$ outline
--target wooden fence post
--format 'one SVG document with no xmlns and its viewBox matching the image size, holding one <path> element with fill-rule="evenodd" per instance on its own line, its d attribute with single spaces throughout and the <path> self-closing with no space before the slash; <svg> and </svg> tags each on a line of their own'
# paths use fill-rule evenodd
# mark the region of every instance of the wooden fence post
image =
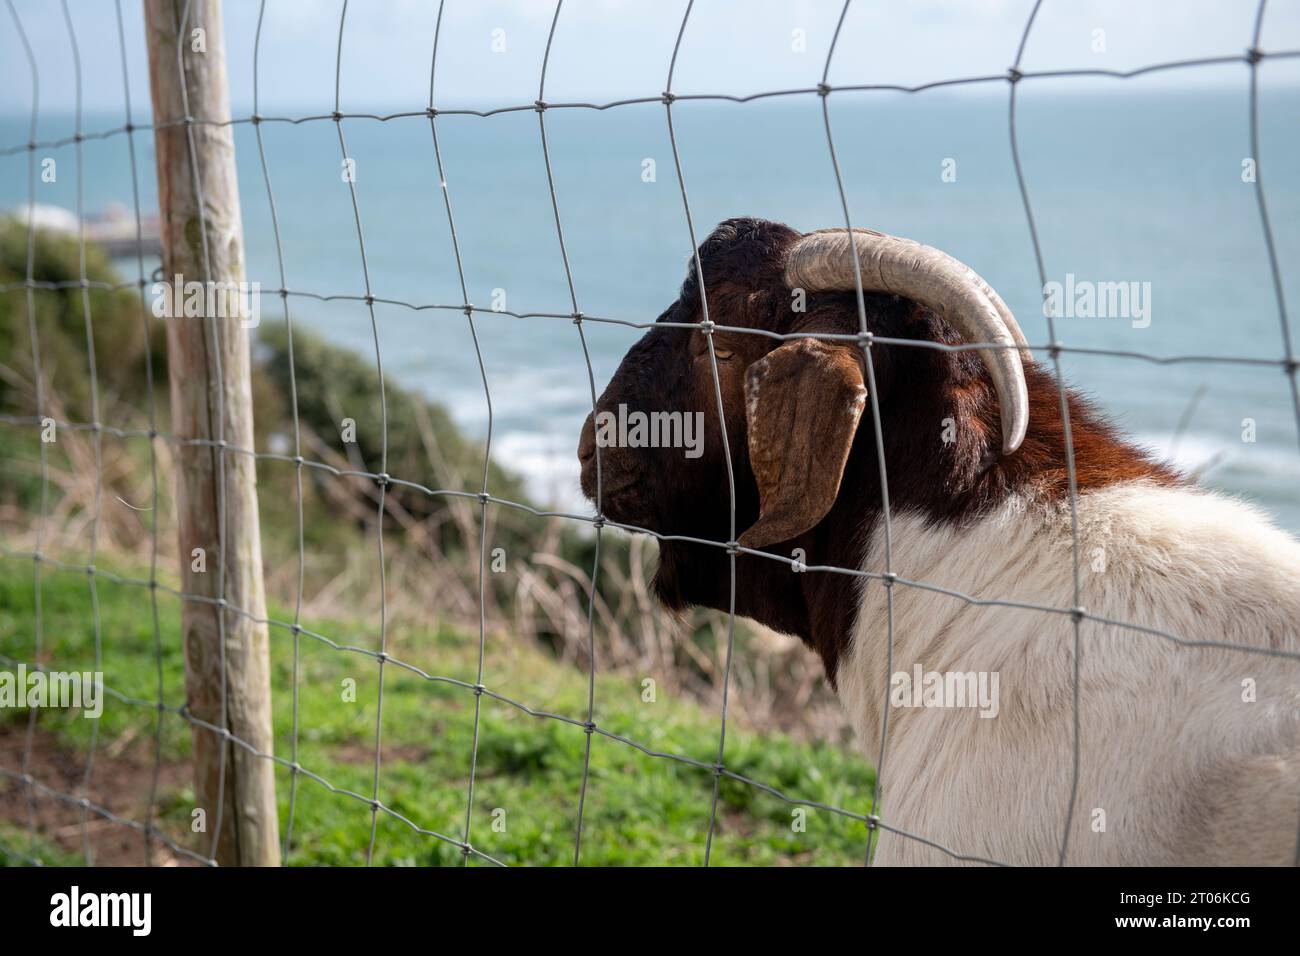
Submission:
<svg viewBox="0 0 1300 956">
<path fill-rule="evenodd" d="M 175 449 L 181 577 L 185 593 L 213 599 L 181 602 L 189 713 L 267 755 L 273 750 L 267 625 L 260 541 L 255 459 L 237 450 L 254 448 L 248 331 L 243 317 L 212 305 L 235 300 L 205 293 L 203 317 L 167 314 L 167 337 L 173 434 L 181 441 Z M 166 0 L 144 0 L 154 122 L 156 156 L 164 278 L 172 302 L 185 301 L 195 281 L 208 293 L 244 282 L 243 241 L 232 127 L 205 122 L 230 120 L 220 0 L 188 0 Z M 220 865 L 279 865 L 279 843 L 273 762 L 228 739 L 223 733 L 192 723 L 196 807 L 206 815 L 206 840 L 216 839 L 214 857 Z M 182 89 L 177 38 L 186 82 Z"/>
</svg>

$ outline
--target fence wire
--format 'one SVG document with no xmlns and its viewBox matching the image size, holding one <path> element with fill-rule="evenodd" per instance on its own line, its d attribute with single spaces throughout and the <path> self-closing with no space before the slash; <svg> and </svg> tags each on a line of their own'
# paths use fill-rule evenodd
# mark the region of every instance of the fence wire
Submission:
<svg viewBox="0 0 1300 956">
<path fill-rule="evenodd" d="M 35 630 L 30 661 L 0 654 L 0 663 L 42 671 L 42 578 L 46 571 L 85 575 L 91 600 L 96 671 L 103 652 L 97 588 L 100 580 L 149 592 L 157 695 L 145 700 L 106 686 L 104 694 L 123 705 L 154 711 L 154 759 L 145 820 L 127 819 L 90 799 L 98 737 L 92 732 L 77 794 L 60 791 L 30 773 L 38 708 L 30 708 L 19 770 L 0 767 L 0 776 L 22 786 L 26 799 L 30 852 L 5 851 L 25 862 L 40 866 L 35 798 L 42 796 L 80 810 L 83 858 L 91 864 L 90 816 L 140 833 L 147 865 L 155 843 L 193 862 L 215 866 L 226 789 L 222 785 L 212 842 L 206 854 L 180 844 L 156 826 L 164 718 L 173 717 L 290 771 L 290 785 L 282 854 L 292 853 L 299 777 L 370 807 L 372 821 L 365 862 L 372 863 L 380 813 L 416 832 L 459 848 L 464 860 L 506 865 L 471 842 L 483 696 L 535 717 L 571 725 L 586 736 L 574 834 L 574 864 L 580 864 L 593 735 L 616 741 L 652 758 L 676 762 L 713 775 L 713 791 L 703 861 L 710 862 L 723 777 L 793 805 L 825 812 L 864 824 L 867 865 L 880 830 L 919 843 L 958 861 L 1001 866 L 1005 862 L 968 853 L 892 824 L 876 812 L 883 803 L 889 708 L 884 706 L 874 785 L 866 813 L 803 798 L 726 767 L 726 735 L 735 624 L 736 558 L 741 554 L 782 563 L 807 573 L 841 574 L 886 586 L 887 670 L 882 693 L 887 699 L 894 644 L 893 590 L 915 588 L 975 607 L 993 606 L 1071 619 L 1072 773 L 1057 859 L 1064 866 L 1079 787 L 1081 634 L 1085 622 L 1129 630 L 1176 646 L 1300 660 L 1300 653 L 1217 640 L 1190 639 L 1159 628 L 1098 615 L 1081 606 L 1076 469 L 1061 359 L 1067 353 L 1128 359 L 1163 365 L 1198 363 L 1280 368 L 1287 376 L 1300 440 L 1300 391 L 1294 347 L 1262 175 L 1257 78 L 1261 62 L 1300 57 L 1300 50 L 1265 51 L 1260 47 L 1266 0 L 1255 9 L 1251 46 L 1242 54 L 1167 61 L 1129 70 L 1083 69 L 1032 71 L 1019 69 L 1042 0 L 1036 0 L 1022 31 L 1014 60 L 1006 73 L 940 80 L 918 85 L 828 83 L 829 72 L 851 0 L 843 4 L 817 86 L 734 95 L 673 93 L 674 72 L 695 1 L 688 0 L 677 32 L 663 93 L 598 103 L 545 101 L 546 75 L 564 1 L 555 3 L 534 103 L 481 109 L 436 107 L 438 53 L 445 0 L 440 0 L 432 43 L 428 104 L 420 110 L 383 114 L 342 112 L 340 96 L 348 0 L 340 0 L 332 113 L 298 116 L 260 115 L 259 80 L 264 1 L 259 6 L 252 68 L 254 109 L 249 116 L 225 118 L 190 116 L 183 44 L 177 43 L 177 73 L 186 115 L 137 124 L 133 116 L 121 0 L 114 0 L 124 100 L 124 124 L 92 133 L 82 129 L 80 50 L 66 0 L 60 1 L 75 72 L 76 119 L 74 136 L 38 141 L 40 68 L 13 0 L 4 0 L 31 74 L 32 100 L 28 142 L 0 147 L 0 156 L 28 155 L 28 231 L 25 281 L 0 285 L 0 294 L 24 293 L 34 375 L 34 415 L 0 414 L 0 423 L 19 430 L 47 425 L 91 433 L 95 453 L 96 493 L 88 564 L 67 563 L 43 552 L 49 506 L 48 455 L 39 441 L 40 492 L 31 551 L 0 544 L 0 558 L 32 561 Z M 715 324 L 710 318 L 698 241 L 673 122 L 673 106 L 684 101 L 753 102 L 774 97 L 815 96 L 820 100 L 830 162 L 846 229 L 853 228 L 831 122 L 830 95 L 877 91 L 913 93 L 949 87 L 1006 83 L 1011 154 L 1040 284 L 1047 286 L 1045 265 L 1017 139 L 1017 90 L 1027 80 L 1094 77 L 1119 79 L 1231 63 L 1249 67 L 1249 143 L 1256 166 L 1255 193 L 1284 347 L 1281 356 L 1158 355 L 1137 351 L 1068 346 L 1059 340 L 1051 310 L 1045 310 L 1049 341 L 1029 347 L 1050 356 L 1056 376 L 1069 478 L 1073 605 L 1065 607 L 979 597 L 931 582 L 907 579 L 895 573 L 887 473 L 873 361 L 875 347 L 929 348 L 949 352 L 1008 347 L 995 343 L 942 343 L 876 336 L 868 330 L 860 265 L 853 250 L 859 334 L 780 333 Z M 779 341 L 809 338 L 857 343 L 864 353 L 882 498 L 883 568 L 879 571 L 802 562 L 737 544 L 735 488 L 725 426 L 721 430 L 729 486 L 729 538 L 725 541 L 660 533 L 603 516 L 603 473 L 599 443 L 596 448 L 597 492 L 594 516 L 539 508 L 492 494 L 488 483 L 493 431 L 492 394 L 474 316 L 486 312 L 526 320 L 559 319 L 573 322 L 584 361 L 593 412 L 596 404 L 595 378 L 583 325 L 595 322 L 641 330 L 658 326 L 700 329 L 706 336 L 715 403 L 725 425 L 713 335 L 717 332 L 759 335 Z M 294 453 L 261 452 L 226 442 L 221 402 L 214 439 L 196 439 L 159 430 L 150 343 L 135 134 L 184 126 L 201 216 L 205 204 L 195 154 L 194 127 L 246 124 L 253 125 L 274 240 L 279 288 L 266 292 L 280 297 L 287 337 Z M 361 211 L 354 182 L 348 183 L 365 294 L 290 289 L 262 124 L 333 122 L 346 161 L 345 121 L 427 119 L 462 298 L 460 303 L 419 303 L 377 296 L 371 286 Z M 729 559 L 730 594 L 716 761 L 710 762 L 656 749 L 598 724 L 594 616 L 603 530 L 608 527 L 664 541 L 723 548 Z M 559 109 L 605 110 L 646 103 L 663 103 L 688 240 L 701 295 L 700 323 L 648 323 L 583 313 L 579 307 L 546 134 L 546 113 Z M 217 598 L 171 587 L 158 578 L 158 447 L 210 447 L 222 473 L 229 454 L 294 466 L 298 566 L 293 618 L 289 621 L 255 615 L 224 600 L 225 501 L 219 492 L 220 575 Z M 587 589 L 587 702 L 584 718 L 541 710 L 492 689 L 485 681 L 487 526 L 489 505 L 592 526 L 596 553 Z M 470 300 L 438 131 L 441 116 L 486 117 L 535 110 L 549 195 L 571 312 L 514 311 L 476 306 Z M 463 313 L 473 343 L 488 412 L 480 491 L 436 488 L 388 474 L 388 414 L 375 304 Z M 387 615 L 383 577 L 386 493 L 397 486 L 436 499 L 462 496 L 479 502 L 478 661 L 475 683 L 428 672 L 387 652 Z M 159 591 L 185 602 L 206 604 L 288 634 L 293 642 L 290 757 L 264 751 L 227 730 L 223 659 L 220 726 L 165 701 Z M 341 468 L 303 456 L 289 298 L 364 303 L 369 314 L 380 393 L 382 436 L 380 472 Z M 83 143 L 124 137 L 130 163 L 137 246 L 137 278 L 112 284 L 87 279 L 84 224 L 78 237 L 79 279 L 49 282 L 34 279 L 37 151 L 76 144 L 76 213 L 83 222 Z M 459 836 L 424 827 L 381 800 L 384 669 L 390 665 L 428 681 L 458 688 L 474 698 L 473 740 L 463 826 Z M 304 468 L 338 478 L 365 478 L 379 487 L 375 539 L 380 573 L 379 650 L 339 642 L 302 625 L 305 549 L 303 489 Z M 374 661 L 379 675 L 370 794 L 337 786 L 299 762 L 301 639 Z M 152 510 L 147 579 L 121 575 L 96 567 L 104 435 L 148 441 Z M 120 428 L 101 421 L 89 293 L 93 290 L 137 290 L 144 334 L 148 429 Z M 80 288 L 93 421 L 62 421 L 47 415 L 35 299 L 37 293 Z M 193 0 L 186 0 L 177 29 L 183 38 Z M 209 339 L 218 342 L 221 327 L 209 316 Z M 228 747 L 220 747 L 223 780 Z M 208 231 L 201 227 L 206 265 Z M 1294 860 L 1300 866 L 1300 828 Z M 220 348 L 207 350 L 219 364 Z"/>
</svg>

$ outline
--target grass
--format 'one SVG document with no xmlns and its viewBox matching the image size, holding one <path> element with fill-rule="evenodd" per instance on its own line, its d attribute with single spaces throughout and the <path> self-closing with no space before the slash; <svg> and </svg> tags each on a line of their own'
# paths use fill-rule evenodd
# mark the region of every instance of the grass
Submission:
<svg viewBox="0 0 1300 956">
<path fill-rule="evenodd" d="M 582 726 L 531 715 L 485 695 L 481 700 L 473 813 L 472 845 L 506 864 L 571 864 L 585 744 Z M 714 784 L 712 771 L 653 756 L 594 734 L 581 849 L 584 865 L 695 865 L 702 864 Z M 459 839 L 463 832 L 475 719 L 473 692 L 389 665 L 384 674 L 380 800 L 416 824 Z M 333 784 L 369 796 L 372 786 L 379 667 L 370 655 L 338 651 L 306 635 L 299 638 L 299 763 Z M 711 862 L 724 865 L 861 864 L 867 831 L 860 821 L 808 807 L 803 811 L 758 788 L 723 777 Z M 781 734 L 758 735 L 733 720 L 727 727 L 726 767 L 796 798 L 866 812 L 873 775 L 857 755 L 829 745 L 799 743 Z M 658 751 L 712 763 L 718 751 L 719 715 L 660 691 L 653 702 L 643 699 L 647 674 L 605 674 L 596 681 L 596 723 Z M 128 696 L 154 701 L 159 677 L 149 591 L 97 578 L 105 685 Z M 153 766 L 154 708 L 108 699 L 99 721 L 92 798 L 100 787 L 116 796 L 109 810 L 141 820 Z M 487 634 L 484 685 L 535 709 L 585 720 L 588 687 L 585 674 L 558 662 L 533 643 Z M 363 864 L 372 824 L 369 805 L 299 777 L 294 811 L 291 865 Z M 46 567 L 42 570 L 42 664 L 58 670 L 93 670 L 94 632 L 88 576 Z M 431 673 L 476 682 L 479 635 L 446 628 L 433 631 L 403 625 L 389 630 L 387 653 Z M 188 783 L 189 725 L 168 713 L 162 721 L 162 757 L 170 770 L 158 801 L 162 826 L 180 843 L 206 853 L 206 843 L 187 831 L 194 794 Z M 31 662 L 35 628 L 32 564 L 0 557 L 0 655 Z M 373 859 L 377 865 L 459 865 L 461 850 L 380 812 Z M 292 739 L 293 633 L 270 629 L 276 754 L 288 758 Z M 175 707 L 185 700 L 179 599 L 158 592 L 163 699 Z M 45 710 L 38 715 L 39 745 L 78 768 L 89 750 L 93 722 L 70 712 Z M 342 644 L 378 650 L 378 621 L 310 621 L 303 625 Z M 24 811 L 0 817 L 0 864 L 30 850 Z M 35 854 L 50 864 L 80 863 L 80 836 L 40 836 Z M 22 739 L 26 710 L 0 710 L 0 738 Z M 276 770 L 282 835 L 288 815 L 290 772 Z M 292 620 L 291 611 L 272 606 L 272 619 Z M 355 681 L 355 700 L 344 699 L 348 681 Z M 115 568 L 119 573 L 142 578 L 138 568 Z M 42 781 L 68 793 L 77 788 Z"/>
</svg>

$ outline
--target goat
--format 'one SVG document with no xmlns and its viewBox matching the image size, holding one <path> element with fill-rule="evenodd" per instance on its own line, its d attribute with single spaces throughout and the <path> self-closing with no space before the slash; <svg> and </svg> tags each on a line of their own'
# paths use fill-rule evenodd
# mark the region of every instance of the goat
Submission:
<svg viewBox="0 0 1300 956">
<path fill-rule="evenodd" d="M 1074 660 L 1074 616 L 1034 608 L 1074 608 L 1070 470 L 1057 379 L 1033 360 L 1014 318 L 997 294 L 969 268 L 934 248 L 865 230 L 801 233 L 773 221 L 734 219 L 721 223 L 699 248 L 677 299 L 626 355 L 584 426 L 579 444 L 583 491 L 610 521 L 662 535 L 655 594 L 668 609 L 730 607 L 732 553 L 697 541 L 731 542 L 732 487 L 738 545 L 788 560 L 735 553 L 735 612 L 800 639 L 819 655 L 869 760 L 878 754 L 884 707 L 889 707 L 880 807 L 877 864 L 950 863 L 970 856 L 1023 865 L 1056 864 L 1061 849 L 1074 775 L 1074 669 L 1078 664 L 1078 785 L 1065 862 L 1078 865 L 1279 864 L 1293 862 L 1300 814 L 1300 544 L 1245 503 L 1196 487 L 1123 437 L 1086 398 L 1065 389 L 1074 456 L 1079 566 L 1080 657 Z M 596 418 L 621 406 L 639 411 L 678 410 L 703 417 L 703 445 L 694 458 L 671 450 L 601 442 Z M 971 708 L 919 706 L 905 686 L 914 671 L 944 675 L 993 674 L 1000 692 L 994 720 Z M 867 384 L 874 388 L 892 520 L 891 579 L 886 577 L 882 487 Z M 1196 641 L 1247 645 L 1263 654 L 1177 641 L 1105 622 L 1122 621 Z M 889 347 L 883 338 L 984 348 Z M 800 570 L 801 564 L 860 569 L 869 576 Z M 906 582 L 925 582 L 995 604 L 975 603 Z M 859 315 L 872 337 L 868 372 Z M 896 830 L 940 843 L 952 856 Z M 892 597 L 893 649 L 886 626 Z"/>
</svg>

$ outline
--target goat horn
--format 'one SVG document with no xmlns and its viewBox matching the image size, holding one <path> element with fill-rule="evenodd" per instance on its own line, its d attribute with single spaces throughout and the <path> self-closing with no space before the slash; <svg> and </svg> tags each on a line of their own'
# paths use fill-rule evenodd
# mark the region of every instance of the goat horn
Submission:
<svg viewBox="0 0 1300 956">
<path fill-rule="evenodd" d="M 891 292 L 916 301 L 939 313 L 966 341 L 988 343 L 1001 347 L 978 350 L 991 375 L 1001 410 L 1004 455 L 1014 452 L 1024 440 L 1028 423 L 1028 398 L 1022 360 L 1031 358 L 1025 338 L 1009 309 L 987 283 L 968 266 L 936 248 L 863 228 L 852 230 L 860 268 L 862 290 Z M 792 288 L 842 291 L 856 289 L 853 254 L 845 229 L 829 229 L 808 233 L 791 248 L 785 270 L 786 283 Z"/>
</svg>

